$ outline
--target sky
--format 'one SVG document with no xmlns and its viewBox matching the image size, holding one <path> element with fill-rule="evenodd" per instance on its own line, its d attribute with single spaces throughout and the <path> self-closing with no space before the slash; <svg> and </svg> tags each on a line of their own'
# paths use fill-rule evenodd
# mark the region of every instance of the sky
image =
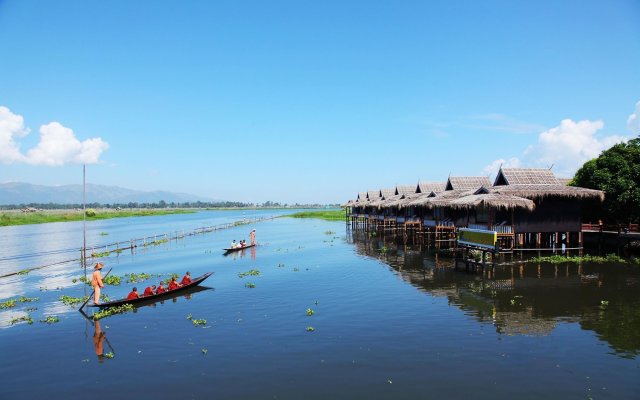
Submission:
<svg viewBox="0 0 640 400">
<path fill-rule="evenodd" d="M 445 182 L 448 176 L 494 176 L 499 167 L 550 167 L 560 177 L 570 177 L 584 163 L 612 145 L 640 135 L 640 2 L 636 0 L 444 1 L 142 1 L 74 1 L 0 0 L 0 182 L 24 182 L 46 185 L 81 184 L 83 163 L 87 165 L 87 182 L 143 190 L 167 190 L 232 201 L 300 203 L 342 203 L 361 192 L 426 181 Z"/>
</svg>

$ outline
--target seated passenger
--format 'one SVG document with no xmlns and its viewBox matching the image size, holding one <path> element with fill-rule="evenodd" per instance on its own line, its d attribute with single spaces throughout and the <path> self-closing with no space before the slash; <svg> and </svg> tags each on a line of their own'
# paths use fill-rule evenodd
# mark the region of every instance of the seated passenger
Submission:
<svg viewBox="0 0 640 400">
<path fill-rule="evenodd" d="M 156 286 L 154 285 L 153 285 L 149 287 L 146 287 L 143 293 L 143 297 L 150 296 L 155 294 L 155 290 Z"/>
<path fill-rule="evenodd" d="M 235 249 L 237 246 L 237 244 L 235 240 L 233 240 L 231 244 L 231 249 Z"/>
<path fill-rule="evenodd" d="M 192 281 L 190 276 L 190 272 L 188 271 L 187 271 L 185 276 L 182 279 L 180 284 L 182 285 L 186 285 L 191 284 Z"/>
<path fill-rule="evenodd" d="M 168 290 L 173 290 L 179 288 L 180 286 L 177 281 L 175 277 L 172 277 L 171 280 L 168 285 Z"/>
<path fill-rule="evenodd" d="M 136 299 L 140 297 L 139 295 L 136 287 L 135 286 L 129 294 L 128 293 L 127 300 L 129 300 Z"/>
<path fill-rule="evenodd" d="M 157 288 L 156 293 L 156 294 L 160 294 L 165 292 L 167 290 L 163 287 L 162 282 L 160 282 Z"/>
</svg>

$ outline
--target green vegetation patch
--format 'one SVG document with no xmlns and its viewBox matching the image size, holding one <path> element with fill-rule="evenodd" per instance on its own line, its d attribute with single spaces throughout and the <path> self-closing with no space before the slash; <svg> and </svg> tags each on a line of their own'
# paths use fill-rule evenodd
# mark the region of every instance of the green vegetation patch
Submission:
<svg viewBox="0 0 640 400">
<path fill-rule="evenodd" d="M 104 284 L 117 286 L 121 284 L 122 277 L 115 275 L 109 275 L 104 278 L 103 281 Z"/>
<path fill-rule="evenodd" d="M 83 303 L 84 301 L 88 300 L 88 296 L 82 298 L 78 297 L 74 297 L 65 295 L 59 296 L 59 300 L 64 304 L 68 306 L 72 306 Z"/>
<path fill-rule="evenodd" d="M 248 288 L 254 288 L 257 286 L 253 283 L 249 282 L 245 284 L 245 287 Z"/>
<path fill-rule="evenodd" d="M 14 307 L 16 305 L 17 301 L 16 299 L 11 299 L 4 302 L 0 303 L 0 309 L 6 309 Z"/>
<path fill-rule="evenodd" d="M 58 323 L 59 321 L 59 317 L 57 316 L 47 316 L 45 319 L 41 320 L 40 321 L 40 322 L 50 324 Z"/>
<path fill-rule="evenodd" d="M 111 315 L 123 313 L 132 311 L 136 308 L 131 304 L 124 304 L 124 305 L 101 310 L 93 314 L 93 320 L 99 320 L 106 317 Z"/>
<path fill-rule="evenodd" d="M 309 211 L 305 211 L 286 215 L 283 217 L 300 218 L 314 218 L 321 219 L 329 221 L 344 221 L 346 218 L 346 214 L 345 210 L 342 209 L 338 210 L 327 210 Z"/>
<path fill-rule="evenodd" d="M 257 276 L 261 275 L 261 273 L 260 271 L 255 269 L 251 269 L 251 270 L 244 272 L 238 273 L 238 275 L 240 278 L 244 278 L 246 276 Z"/>
<path fill-rule="evenodd" d="M 34 321 L 30 315 L 26 315 L 24 316 L 18 317 L 11 319 L 10 324 L 13 325 L 14 325 L 21 322 L 26 322 L 29 324 L 33 324 Z"/>
<path fill-rule="evenodd" d="M 55 210 L 51 211 L 45 211 L 26 213 L 11 212 L 0 215 L 0 226 L 6 226 L 35 224 L 55 222 L 79 221 L 83 220 L 83 215 L 82 210 L 74 211 L 66 211 L 62 212 Z M 156 216 L 174 214 L 179 214 L 196 213 L 192 210 L 176 209 L 123 210 L 94 210 L 90 209 L 85 211 L 87 212 L 87 220 L 98 220 L 115 218 L 145 216 Z"/>
<path fill-rule="evenodd" d="M 626 264 L 627 260 L 618 256 L 614 254 L 609 254 L 606 256 L 594 256 L 590 255 L 578 256 L 570 256 L 556 255 L 539 257 L 535 257 L 530 259 L 525 262 L 529 263 L 536 263 L 545 262 L 553 264 L 572 263 L 592 262 L 595 263 L 617 263 Z"/>
</svg>

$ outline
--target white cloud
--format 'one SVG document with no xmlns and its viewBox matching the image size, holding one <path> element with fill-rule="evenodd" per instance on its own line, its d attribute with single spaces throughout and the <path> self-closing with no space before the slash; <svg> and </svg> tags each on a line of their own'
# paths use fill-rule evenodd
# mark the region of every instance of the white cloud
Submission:
<svg viewBox="0 0 640 400">
<path fill-rule="evenodd" d="M 635 134 L 640 134 L 640 101 L 638 101 L 635 106 L 635 112 L 630 115 L 629 116 L 627 122 L 629 129 Z"/>
<path fill-rule="evenodd" d="M 0 105 L 0 163 L 9 164 L 16 162 L 20 162 L 24 161 L 24 156 L 20 152 L 19 145 L 14 139 L 26 136 L 29 132 L 29 130 L 25 128 L 23 117 L 13 113 L 6 107 Z"/>
<path fill-rule="evenodd" d="M 584 162 L 597 157 L 604 150 L 615 144 L 629 139 L 624 137 L 615 135 L 599 138 L 595 134 L 605 126 L 601 120 L 593 121 L 585 120 L 576 122 L 570 119 L 561 120 L 560 125 L 543 132 L 538 136 L 538 143 L 527 148 L 524 153 L 526 159 L 539 167 L 549 167 L 554 164 L 554 172 L 560 176 L 573 176 L 576 170 L 581 167 Z"/>
<path fill-rule="evenodd" d="M 499 159 L 495 160 L 491 163 L 484 167 L 483 171 L 483 175 L 488 175 L 492 181 L 499 171 L 500 167 L 511 168 L 516 168 L 521 167 L 521 163 L 520 159 L 516 157 L 512 157 L 507 160 L 503 159 Z"/>
<path fill-rule="evenodd" d="M 513 157 L 506 161 L 503 159 L 497 160 L 486 166 L 483 171 L 487 173 L 494 173 L 501 163 L 506 167 L 518 167 L 522 166 L 547 168 L 552 166 L 555 174 L 562 177 L 571 177 L 583 163 L 591 159 L 598 157 L 600 153 L 617 143 L 627 141 L 627 137 L 612 135 L 600 138 L 596 134 L 605 126 L 601 120 L 596 121 L 584 120 L 576 122 L 570 119 L 561 120 L 560 125 L 542 132 L 539 134 L 537 143 L 528 147 L 520 157 Z"/>
<path fill-rule="evenodd" d="M 0 162 L 7 163 L 21 162 L 35 165 L 58 166 L 70 163 L 87 164 L 94 164 L 99 162 L 100 155 L 109 148 L 108 143 L 99 138 L 88 139 L 81 142 L 76 137 L 73 131 L 57 122 L 53 122 L 40 126 L 40 140 L 36 146 L 28 151 L 25 155 L 20 152 L 19 145 L 14 139 L 26 136 L 29 132 L 24 126 L 22 116 L 14 114 L 7 108 L 0 106 Z"/>
</svg>

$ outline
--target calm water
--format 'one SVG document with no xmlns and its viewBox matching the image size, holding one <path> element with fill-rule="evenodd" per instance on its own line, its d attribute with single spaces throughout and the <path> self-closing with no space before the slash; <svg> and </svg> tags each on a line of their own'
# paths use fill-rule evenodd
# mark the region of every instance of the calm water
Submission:
<svg viewBox="0 0 640 400">
<path fill-rule="evenodd" d="M 96 327 L 73 308 L 58 302 L 59 295 L 83 296 L 84 286 L 71 280 L 82 274 L 78 264 L 64 264 L 0 280 L 0 302 L 21 295 L 40 298 L 35 303 L 20 303 L 11 310 L 0 311 L 0 399 L 67 398 L 141 398 L 245 399 L 259 398 L 296 399 L 499 398 L 640 399 L 640 270 L 622 265 L 549 265 L 501 266 L 483 273 L 468 273 L 454 268 L 450 259 L 433 256 L 424 249 L 399 245 L 392 241 L 347 233 L 343 223 L 283 218 L 255 225 L 261 247 L 224 258 L 220 249 L 235 239 L 248 238 L 248 226 L 196 236 L 105 260 L 118 276 L 129 272 L 161 274 L 191 272 L 193 277 L 213 270 L 205 286 L 213 288 L 101 320 L 100 327 L 105 333 L 104 352 L 113 351 L 114 359 L 97 359 L 93 338 Z M 40 254 L 32 259 L 0 261 L 1 268 L 14 271 L 65 256 L 43 254 L 57 249 L 76 248 L 81 241 L 81 224 L 50 224 L 42 227 L 0 228 L 1 258 L 28 252 Z M 91 244 L 118 240 L 242 219 L 242 214 L 209 212 L 189 215 L 102 221 L 92 227 Z M 107 286 L 105 291 L 112 299 L 124 296 L 133 285 Z M 31 307 L 34 323 L 10 325 L 9 321 Z M 37 321 L 48 315 L 58 315 L 61 322 L 49 325 Z M 238 273 L 258 269 L 262 275 L 239 278 Z M 208 321 L 205 327 L 194 326 L 187 316 Z"/>
</svg>

